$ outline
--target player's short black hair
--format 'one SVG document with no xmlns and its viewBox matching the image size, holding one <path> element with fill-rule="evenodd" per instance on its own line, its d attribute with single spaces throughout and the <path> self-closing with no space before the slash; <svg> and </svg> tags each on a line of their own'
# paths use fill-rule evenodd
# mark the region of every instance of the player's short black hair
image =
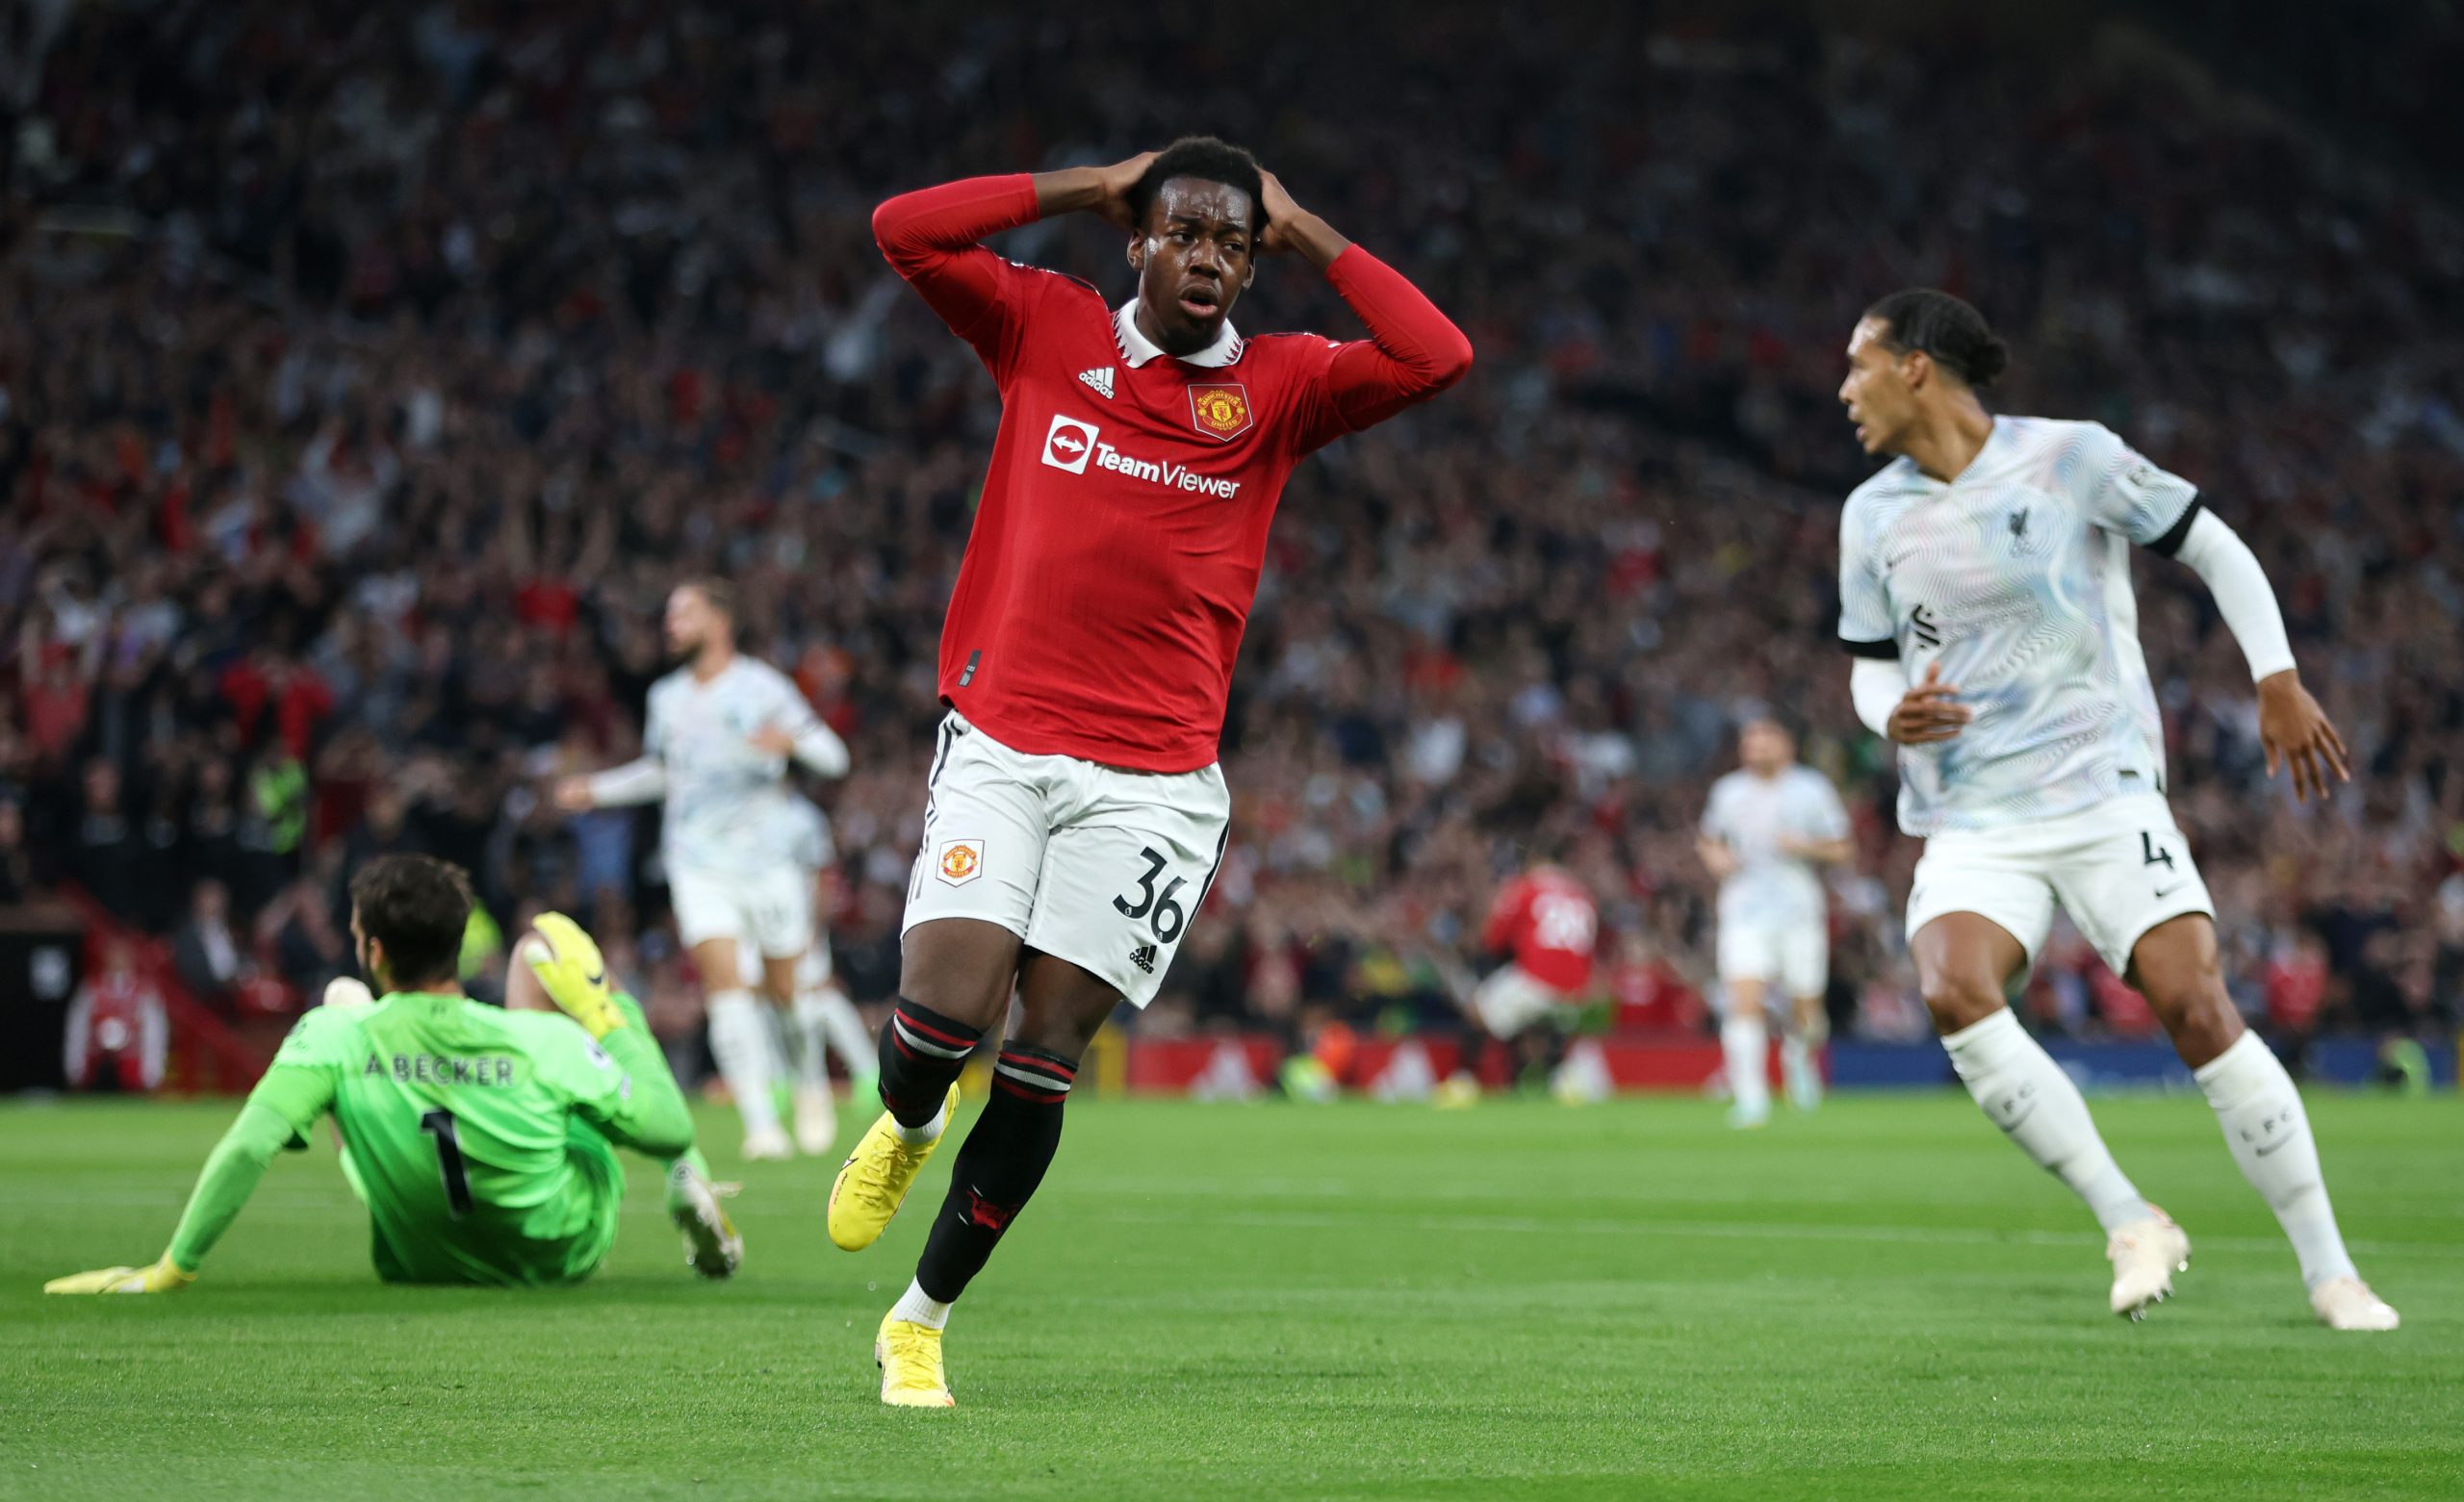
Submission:
<svg viewBox="0 0 2464 1502">
<path fill-rule="evenodd" d="M 1262 231 L 1266 224 L 1261 169 L 1249 151 L 1211 136 L 1188 136 L 1175 140 L 1156 157 L 1128 193 L 1128 204 L 1137 222 L 1142 226 L 1163 185 L 1171 179 L 1184 177 L 1225 184 L 1248 194 L 1253 207 L 1252 234 Z"/>
<path fill-rule="evenodd" d="M 421 854 L 389 854 L 372 859 L 351 878 L 349 892 L 360 928 L 367 937 L 382 945 L 394 989 L 414 990 L 457 979 L 464 931 L 475 901 L 466 872 L 455 864 Z"/>
<path fill-rule="evenodd" d="M 689 589 L 700 595 L 712 609 L 728 618 L 732 624 L 739 618 L 739 595 L 732 582 L 714 575 L 695 575 L 682 581 L 680 587 Z"/>
<path fill-rule="evenodd" d="M 1912 289 L 1891 293 L 1867 308 L 1864 318 L 1888 324 L 1890 332 L 1885 344 L 1897 352 L 1920 350 L 1972 388 L 1986 389 L 2008 368 L 2009 350 L 1977 309 L 1955 295 L 1935 289 Z"/>
</svg>

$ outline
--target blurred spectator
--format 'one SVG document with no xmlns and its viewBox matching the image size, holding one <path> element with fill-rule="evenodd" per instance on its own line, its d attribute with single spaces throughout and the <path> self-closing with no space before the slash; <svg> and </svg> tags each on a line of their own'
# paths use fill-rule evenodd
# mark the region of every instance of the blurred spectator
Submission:
<svg viewBox="0 0 2464 1502">
<path fill-rule="evenodd" d="M 240 937 L 230 926 L 228 890 L 220 881 L 209 878 L 195 883 L 189 913 L 174 930 L 172 938 L 173 963 L 180 980 L 198 1003 L 220 1009 L 228 1009 L 244 959 Z"/>
</svg>

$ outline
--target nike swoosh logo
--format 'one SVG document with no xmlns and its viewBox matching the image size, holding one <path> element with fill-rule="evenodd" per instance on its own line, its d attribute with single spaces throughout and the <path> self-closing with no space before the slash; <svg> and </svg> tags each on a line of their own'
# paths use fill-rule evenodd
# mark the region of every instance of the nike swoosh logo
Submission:
<svg viewBox="0 0 2464 1502">
<path fill-rule="evenodd" d="M 2283 1136 L 2274 1139 L 2263 1145 L 2259 1145 L 2254 1148 L 2254 1156 L 2263 1158 L 2287 1145 L 2294 1139 L 2289 1136 Z"/>
<path fill-rule="evenodd" d="M 1997 1123 L 2006 1133 L 2013 1133 L 2033 1115 L 2037 1104 L 2031 1100 L 2026 1108 L 2010 1120 Z"/>
<path fill-rule="evenodd" d="M 2186 882 L 2178 882 L 2169 887 L 2158 889 L 2153 894 L 2156 899 L 2161 900 L 2177 891 L 2187 884 Z"/>
</svg>

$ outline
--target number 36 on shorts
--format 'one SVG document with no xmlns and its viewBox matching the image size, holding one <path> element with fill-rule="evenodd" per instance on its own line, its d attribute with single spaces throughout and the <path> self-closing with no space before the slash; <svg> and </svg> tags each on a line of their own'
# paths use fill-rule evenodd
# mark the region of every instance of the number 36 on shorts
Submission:
<svg viewBox="0 0 2464 1502">
<path fill-rule="evenodd" d="M 1079 965 L 1142 1007 L 1151 1000 L 1203 902 L 1223 854 L 1230 808 L 1219 768 L 1211 766 L 1185 774 L 1138 774 L 1058 755 L 1019 752 L 951 714 L 928 783 L 928 814 L 902 929 L 943 917 L 995 922 L 1019 935 L 1026 947 Z"/>
</svg>

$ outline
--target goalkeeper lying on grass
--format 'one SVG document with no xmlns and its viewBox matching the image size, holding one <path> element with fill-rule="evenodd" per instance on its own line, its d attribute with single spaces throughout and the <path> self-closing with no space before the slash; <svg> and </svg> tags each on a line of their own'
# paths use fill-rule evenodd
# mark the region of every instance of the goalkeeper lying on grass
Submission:
<svg viewBox="0 0 2464 1502">
<path fill-rule="evenodd" d="M 186 1286 L 282 1148 L 300 1143 L 321 1115 L 332 1111 L 344 1144 L 344 1169 L 371 1211 L 374 1268 L 385 1282 L 528 1286 L 574 1283 L 589 1276 L 613 1243 L 623 1184 L 615 1145 L 671 1161 L 668 1203 L 696 1270 L 714 1278 L 733 1272 L 742 1249 L 696 1149 L 687 1108 L 634 1002 L 608 989 L 597 945 L 570 919 L 550 912 L 516 948 L 507 988 L 511 1008 L 545 996 L 563 1013 L 491 1007 L 464 997 L 454 972 L 472 895 L 460 868 L 420 855 L 373 860 L 353 878 L 351 929 L 360 965 L 385 995 L 372 1004 L 321 1006 L 303 1016 L 207 1163 L 167 1252 L 153 1266 L 89 1272 L 47 1283 L 46 1293 L 163 1292 Z"/>
</svg>

